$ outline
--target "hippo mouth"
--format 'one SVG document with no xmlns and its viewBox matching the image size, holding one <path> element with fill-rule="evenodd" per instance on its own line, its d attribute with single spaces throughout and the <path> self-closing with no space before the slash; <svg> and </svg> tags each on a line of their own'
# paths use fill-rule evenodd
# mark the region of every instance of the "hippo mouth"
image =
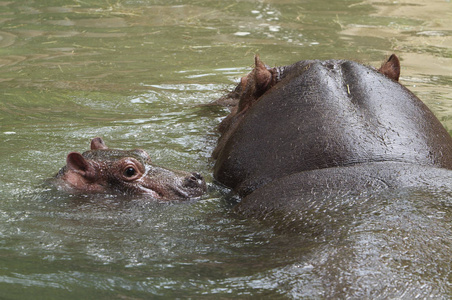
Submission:
<svg viewBox="0 0 452 300">
<path fill-rule="evenodd" d="M 163 200 L 173 199 L 171 200 L 188 199 L 198 197 L 205 193 L 207 189 L 205 179 L 198 173 L 189 173 L 189 175 L 178 180 L 171 182 L 165 182 L 161 183 L 155 182 L 150 183 L 143 180 L 138 184 L 138 188 L 142 194 L 144 194 L 156 199 Z"/>
<path fill-rule="evenodd" d="M 206 190 L 207 189 L 200 186 L 198 189 L 191 190 L 189 190 L 179 187 L 172 187 L 169 193 L 172 195 L 167 195 L 168 191 L 164 193 L 159 191 L 155 189 L 148 188 L 143 186 L 138 187 L 142 193 L 143 194 L 150 196 L 152 198 L 160 200 L 167 199 L 186 199 L 198 197 L 202 195 Z"/>
<path fill-rule="evenodd" d="M 150 188 L 145 187 L 140 185 L 139 188 L 139 189 L 142 193 L 143 194 L 148 195 L 152 198 L 158 199 L 162 199 L 164 198 L 162 194 Z"/>
</svg>

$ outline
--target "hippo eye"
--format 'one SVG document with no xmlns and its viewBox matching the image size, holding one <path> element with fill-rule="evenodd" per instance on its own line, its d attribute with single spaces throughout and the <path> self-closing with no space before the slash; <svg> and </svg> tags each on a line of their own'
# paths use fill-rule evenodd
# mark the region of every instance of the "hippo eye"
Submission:
<svg viewBox="0 0 452 300">
<path fill-rule="evenodd" d="M 129 167 L 124 170 L 124 175 L 127 177 L 131 177 L 135 175 L 136 175 L 137 172 L 136 172 L 135 168 L 131 167 Z"/>
</svg>

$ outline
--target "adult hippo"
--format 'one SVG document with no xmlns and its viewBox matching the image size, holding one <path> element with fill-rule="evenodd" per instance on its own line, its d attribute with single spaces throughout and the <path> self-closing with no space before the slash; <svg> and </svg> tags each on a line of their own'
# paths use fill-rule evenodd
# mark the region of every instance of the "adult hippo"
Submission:
<svg viewBox="0 0 452 300">
<path fill-rule="evenodd" d="M 347 167 L 351 175 L 357 172 L 349 167 L 371 165 L 376 175 L 378 169 L 398 168 L 401 164 L 452 169 L 452 138 L 429 109 L 413 94 L 398 82 L 400 67 L 398 58 L 393 54 L 378 70 L 351 61 L 339 60 L 318 61 L 314 60 L 301 61 L 289 66 L 272 68 L 265 66 L 257 56 L 254 70 L 241 81 L 234 91 L 219 100 L 233 106 L 231 113 L 220 125 L 221 136 L 213 155 L 215 159 L 214 176 L 220 182 L 233 189 L 242 197 L 275 180 L 290 175 L 325 169 L 331 180 L 339 180 L 335 168 Z M 383 178 L 376 177 L 373 181 L 387 181 Z"/>
<path fill-rule="evenodd" d="M 91 150 L 82 153 L 74 152 L 69 153 L 66 160 L 67 164 L 55 176 L 54 182 L 57 187 L 66 191 L 80 193 L 116 193 L 134 195 L 145 195 L 158 200 L 183 200 L 200 196 L 206 191 L 206 184 L 202 176 L 198 172 L 190 173 L 182 171 L 174 171 L 152 165 L 149 155 L 143 149 L 127 150 L 109 149 L 101 138 L 97 137 L 91 140 Z"/>
<path fill-rule="evenodd" d="M 281 232 L 300 254 L 299 260 L 281 268 L 281 282 L 287 275 L 291 279 L 283 284 L 292 298 L 327 299 L 379 299 L 450 298 L 452 266 L 452 190 L 450 186 L 452 179 L 452 139 L 431 111 L 413 94 L 398 82 L 401 67 L 398 58 L 393 54 L 378 70 L 351 61 L 339 60 L 319 61 L 315 60 L 301 61 L 289 66 L 272 68 L 266 66 L 256 57 L 254 70 L 242 79 L 235 89 L 217 102 L 231 107 L 231 112 L 219 126 L 221 135 L 213 155 L 215 159 L 214 174 L 216 180 L 233 189 L 243 200 L 234 208 L 239 214 L 257 218 Z"/>
</svg>

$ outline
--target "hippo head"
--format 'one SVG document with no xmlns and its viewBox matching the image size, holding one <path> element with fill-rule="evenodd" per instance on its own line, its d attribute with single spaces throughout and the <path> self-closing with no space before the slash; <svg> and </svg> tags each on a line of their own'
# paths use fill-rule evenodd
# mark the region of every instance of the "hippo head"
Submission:
<svg viewBox="0 0 452 300">
<path fill-rule="evenodd" d="M 215 160 L 214 177 L 217 181 L 233 189 L 240 196 L 244 197 L 272 181 L 292 174 L 327 168 L 342 167 L 373 162 L 386 162 L 393 161 L 452 169 L 452 141 L 450 135 L 426 105 L 398 81 L 400 73 L 400 62 L 396 55 L 391 55 L 378 69 L 347 60 L 302 60 L 291 65 L 271 68 L 267 66 L 256 55 L 254 69 L 240 81 L 233 91 L 216 101 L 216 103 L 229 106 L 232 112 L 219 124 L 220 137 L 212 155 Z"/>
<path fill-rule="evenodd" d="M 109 149 L 101 138 L 97 137 L 91 141 L 91 150 L 87 151 L 82 154 L 75 152 L 68 153 L 67 164 L 58 173 L 55 178 L 58 187 L 69 192 L 90 193 L 118 193 L 132 195 L 146 195 L 158 200 L 182 200 L 200 196 L 206 191 L 206 183 L 200 174 L 181 171 L 174 171 L 152 165 L 150 157 L 144 150 L 138 149 L 128 151 L 113 149 Z"/>
<path fill-rule="evenodd" d="M 234 90 L 214 102 L 219 105 L 225 106 L 230 108 L 230 113 L 219 125 L 218 129 L 221 134 L 217 147 L 213 151 L 212 158 L 217 159 L 225 144 L 236 129 L 243 118 L 247 115 L 249 110 L 259 102 L 262 97 L 267 92 L 285 78 L 287 81 L 298 76 L 309 68 L 309 61 L 301 68 L 296 64 L 291 66 L 275 67 L 270 67 L 261 61 L 260 57 L 256 54 L 255 59 L 255 67 L 250 73 L 240 79 L 239 83 Z M 381 66 L 377 71 L 393 81 L 398 81 L 400 74 L 400 61 L 396 55 L 392 54 Z"/>
</svg>

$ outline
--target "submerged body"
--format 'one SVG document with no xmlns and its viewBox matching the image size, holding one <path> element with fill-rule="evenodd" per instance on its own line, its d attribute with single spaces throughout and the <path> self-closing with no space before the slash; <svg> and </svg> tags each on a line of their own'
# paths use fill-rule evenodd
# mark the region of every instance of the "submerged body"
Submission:
<svg viewBox="0 0 452 300">
<path fill-rule="evenodd" d="M 296 241 L 304 246 L 299 249 L 302 254 L 297 262 L 282 268 L 283 274 L 292 274 L 293 278 L 287 286 L 296 292 L 297 298 L 405 299 L 422 298 L 450 298 L 452 266 L 452 187 L 452 138 L 429 109 L 413 94 L 398 82 L 400 67 L 397 57 L 392 57 L 378 70 L 349 61 L 336 60 L 324 61 L 301 61 L 286 67 L 268 68 L 257 57 L 255 69 L 241 80 L 237 88 L 217 102 L 231 107 L 231 112 L 218 127 L 221 135 L 213 155 L 215 159 L 214 176 L 218 181 L 234 190 L 243 199 L 233 209 L 242 216 L 255 218 L 288 236 L 288 242 Z"/>
<path fill-rule="evenodd" d="M 67 157 L 67 164 L 58 173 L 55 178 L 55 184 L 61 189 L 72 192 L 85 193 L 119 193 L 133 195 L 147 195 L 153 199 L 164 200 L 181 200 L 201 196 L 206 190 L 206 184 L 201 174 L 178 171 L 174 171 L 152 165 L 149 155 L 144 150 L 138 149 L 128 151 L 108 148 L 101 138 L 94 138 L 91 142 L 91 150 L 87 151 L 82 154 L 75 152 L 70 153 Z"/>
</svg>

